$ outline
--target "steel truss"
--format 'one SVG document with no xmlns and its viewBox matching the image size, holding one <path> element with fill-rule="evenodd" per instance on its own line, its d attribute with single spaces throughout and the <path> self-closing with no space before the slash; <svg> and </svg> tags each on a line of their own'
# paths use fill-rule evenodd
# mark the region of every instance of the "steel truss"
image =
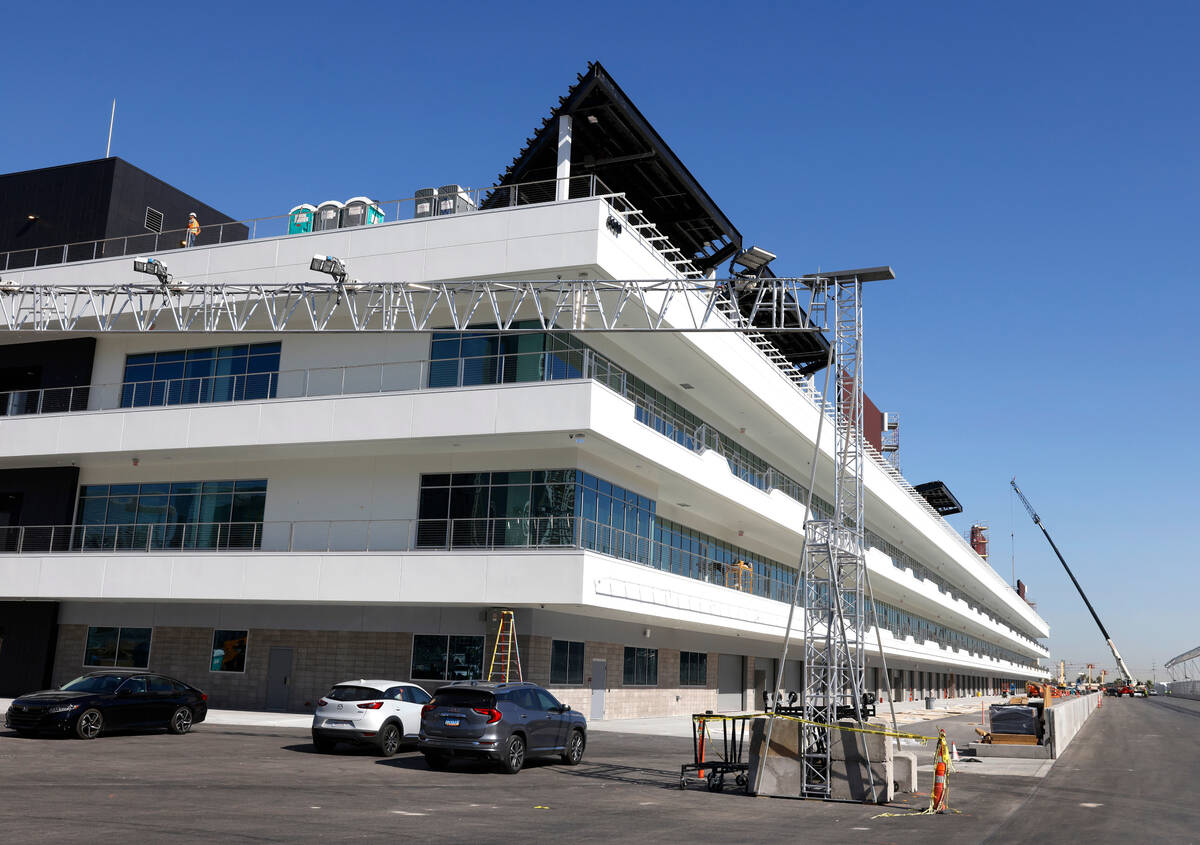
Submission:
<svg viewBox="0 0 1200 845">
<path fill-rule="evenodd" d="M 710 280 L 485 280 L 430 282 L 328 282 L 269 285 L 211 283 L 189 284 L 168 279 L 163 284 L 29 285 L 0 280 L 0 330 L 46 332 L 421 332 L 439 329 L 521 332 L 736 332 L 748 334 L 832 331 L 834 398 L 827 409 L 834 422 L 834 512 L 830 518 L 807 520 L 797 599 L 803 605 L 804 657 L 803 690 L 803 796 L 830 798 L 832 725 L 844 714 L 862 721 L 866 626 L 863 485 L 862 283 L 895 278 L 890 268 L 878 267 L 796 277 Z M 782 674 L 792 630 L 790 616 L 780 666 Z"/>
<path fill-rule="evenodd" d="M 670 280 L 484 280 L 428 282 L 322 282 L 273 285 L 168 282 L 101 285 L 29 285 L 0 281 L 0 330 L 66 332 L 421 332 L 434 329 L 522 331 L 621 332 L 818 332 L 830 329 L 809 316 L 828 283 L 824 275 L 784 279 Z M 732 307 L 731 291 L 744 292 L 749 285 L 754 300 L 747 315 Z"/>
<path fill-rule="evenodd" d="M 834 311 L 833 401 L 830 411 L 834 421 L 834 511 L 830 519 L 810 519 L 806 524 L 806 541 L 801 566 L 804 641 L 802 755 L 804 797 L 831 798 L 831 750 L 833 727 L 839 718 L 848 715 L 861 722 L 865 679 L 865 632 L 866 626 L 863 485 L 864 448 L 862 430 L 862 282 L 856 278 L 834 280 L 826 289 L 827 297 L 818 303 L 814 318 L 823 322 L 827 307 Z"/>
</svg>

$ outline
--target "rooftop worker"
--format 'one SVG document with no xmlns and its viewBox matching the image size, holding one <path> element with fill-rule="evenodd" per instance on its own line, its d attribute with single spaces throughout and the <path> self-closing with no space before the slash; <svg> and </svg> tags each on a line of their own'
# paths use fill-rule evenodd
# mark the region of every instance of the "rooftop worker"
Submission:
<svg viewBox="0 0 1200 845">
<path fill-rule="evenodd" d="M 187 223 L 184 247 L 192 247 L 201 230 L 197 217 L 195 212 L 191 212 Z"/>
</svg>

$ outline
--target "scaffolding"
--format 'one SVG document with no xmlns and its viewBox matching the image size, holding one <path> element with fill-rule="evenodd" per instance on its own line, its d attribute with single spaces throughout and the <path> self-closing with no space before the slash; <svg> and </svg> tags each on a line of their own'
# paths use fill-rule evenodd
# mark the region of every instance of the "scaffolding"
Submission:
<svg viewBox="0 0 1200 845">
<path fill-rule="evenodd" d="M 831 798 L 831 735 L 839 718 L 865 719 L 868 704 L 864 694 L 867 615 L 863 480 L 867 452 L 863 436 L 863 282 L 895 278 L 888 266 L 784 278 L 632 280 L 484 280 L 429 282 L 359 282 L 347 279 L 344 268 L 334 282 L 267 285 L 181 282 L 164 276 L 158 284 L 74 285 L 26 285 L 8 281 L 0 283 L 0 330 L 44 332 L 421 332 L 434 330 L 522 332 L 730 332 L 744 334 L 761 348 L 763 335 L 779 332 L 832 332 L 827 374 L 834 373 L 833 398 L 825 397 L 821 425 L 828 416 L 833 421 L 833 513 L 815 520 L 810 500 L 796 592 L 792 601 L 779 670 L 782 675 L 797 609 L 804 636 L 802 797 Z M 819 427 L 811 463 L 810 491 L 821 455 Z M 770 356 L 796 382 L 799 370 Z M 747 309 L 738 305 L 748 295 L 753 301 Z"/>
</svg>

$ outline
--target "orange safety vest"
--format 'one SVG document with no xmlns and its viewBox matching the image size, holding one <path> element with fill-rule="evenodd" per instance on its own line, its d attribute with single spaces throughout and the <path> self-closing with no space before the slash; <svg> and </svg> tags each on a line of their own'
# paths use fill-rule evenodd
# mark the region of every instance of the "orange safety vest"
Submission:
<svg viewBox="0 0 1200 845">
<path fill-rule="evenodd" d="M 195 217 L 190 217 L 187 226 L 188 232 L 194 235 L 198 235 L 200 232 L 200 227 L 198 221 Z"/>
</svg>

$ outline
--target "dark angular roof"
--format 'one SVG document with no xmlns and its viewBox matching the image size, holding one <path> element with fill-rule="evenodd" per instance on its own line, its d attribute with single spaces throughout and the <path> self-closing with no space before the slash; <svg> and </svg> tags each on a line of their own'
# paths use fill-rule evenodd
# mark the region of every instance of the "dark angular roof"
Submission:
<svg viewBox="0 0 1200 845">
<path fill-rule="evenodd" d="M 586 73 L 578 75 L 576 83 L 568 90 L 507 169 L 498 178 L 499 186 L 556 178 L 558 117 L 572 115 L 572 176 L 594 174 L 611 190 L 621 192 L 702 272 L 730 259 L 742 246 L 741 234 L 599 62 L 590 62 Z"/>
<path fill-rule="evenodd" d="M 940 514 L 944 516 L 961 513 L 964 509 L 943 481 L 933 481 L 914 486 L 916 491 Z"/>
</svg>

